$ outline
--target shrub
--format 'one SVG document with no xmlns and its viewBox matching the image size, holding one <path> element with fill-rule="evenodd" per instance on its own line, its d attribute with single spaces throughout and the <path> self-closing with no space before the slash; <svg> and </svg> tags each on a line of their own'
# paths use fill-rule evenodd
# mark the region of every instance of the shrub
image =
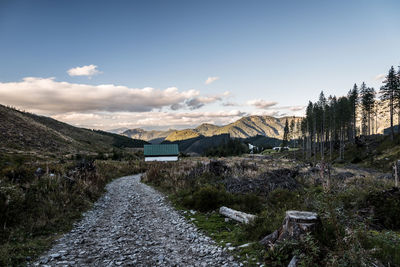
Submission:
<svg viewBox="0 0 400 267">
<path fill-rule="evenodd" d="M 224 203 L 229 202 L 228 197 L 229 199 L 229 195 L 225 192 L 214 187 L 209 185 L 205 185 L 207 186 L 201 188 L 193 194 L 193 200 L 194 208 L 200 211 L 207 211 L 214 210 L 218 208 Z"/>
<path fill-rule="evenodd" d="M 387 229 L 400 230 L 400 188 L 393 188 L 392 189 L 376 192 L 372 192 L 366 197 L 366 201 L 367 207 L 369 206 L 373 208 L 374 216 L 374 222 L 378 223 Z"/>
<path fill-rule="evenodd" d="M 364 248 L 373 251 L 373 256 L 380 260 L 384 265 L 389 266 L 400 266 L 400 236 L 394 232 L 388 231 L 382 232 L 372 231 L 364 232 L 360 232 L 360 239 Z"/>
</svg>

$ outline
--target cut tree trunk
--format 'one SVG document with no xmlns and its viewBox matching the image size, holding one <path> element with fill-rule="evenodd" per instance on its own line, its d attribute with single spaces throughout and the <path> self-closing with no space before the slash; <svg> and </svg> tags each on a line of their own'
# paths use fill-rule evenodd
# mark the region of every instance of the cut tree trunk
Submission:
<svg viewBox="0 0 400 267">
<path fill-rule="evenodd" d="M 227 217 L 239 222 L 247 224 L 254 220 L 256 217 L 255 215 L 244 213 L 245 212 L 238 211 L 222 206 L 219 211 L 219 213 Z"/>
<path fill-rule="evenodd" d="M 318 226 L 319 220 L 317 213 L 304 211 L 298 211 L 290 210 L 286 212 L 286 216 L 281 227 L 277 230 L 263 238 L 259 243 L 265 246 L 272 247 L 274 246 L 275 242 L 284 240 L 289 239 L 298 239 L 305 233 L 313 231 Z"/>
</svg>

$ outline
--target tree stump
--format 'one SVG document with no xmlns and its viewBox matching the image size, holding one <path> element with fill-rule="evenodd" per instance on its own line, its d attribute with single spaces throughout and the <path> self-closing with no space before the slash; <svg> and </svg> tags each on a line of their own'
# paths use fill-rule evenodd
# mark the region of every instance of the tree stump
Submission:
<svg viewBox="0 0 400 267">
<path fill-rule="evenodd" d="M 319 219 L 317 213 L 304 211 L 298 211 L 290 210 L 286 212 L 286 216 L 281 227 L 277 230 L 263 238 L 259 243 L 265 246 L 273 247 L 275 242 L 284 240 L 289 239 L 299 239 L 302 235 L 306 233 L 314 230 L 319 222 Z"/>
</svg>

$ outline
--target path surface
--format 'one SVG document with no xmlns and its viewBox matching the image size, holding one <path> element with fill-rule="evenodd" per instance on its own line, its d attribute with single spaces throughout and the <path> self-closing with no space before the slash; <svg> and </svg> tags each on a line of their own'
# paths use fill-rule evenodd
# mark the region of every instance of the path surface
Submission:
<svg viewBox="0 0 400 267">
<path fill-rule="evenodd" d="M 140 175 L 121 177 L 107 185 L 107 192 L 99 200 L 91 211 L 85 213 L 84 218 L 76 225 L 72 231 L 60 238 L 50 251 L 39 259 L 34 265 L 47 266 L 180 266 L 238 266 L 232 256 L 219 247 L 208 237 L 199 232 L 193 224 L 189 222 L 168 204 L 163 195 L 145 184 L 140 183 Z"/>
</svg>

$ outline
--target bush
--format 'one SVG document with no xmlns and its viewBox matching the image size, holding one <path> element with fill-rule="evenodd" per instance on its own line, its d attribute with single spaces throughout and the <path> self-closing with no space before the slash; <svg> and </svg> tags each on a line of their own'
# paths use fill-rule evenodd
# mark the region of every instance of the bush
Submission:
<svg viewBox="0 0 400 267">
<path fill-rule="evenodd" d="M 194 208 L 200 211 L 207 211 L 214 210 L 218 208 L 225 202 L 229 202 L 228 198 L 229 198 L 228 194 L 212 186 L 207 185 L 207 186 L 201 188 L 193 194 L 193 204 Z"/>
<path fill-rule="evenodd" d="M 394 188 L 378 192 L 372 192 L 367 196 L 366 201 L 367 207 L 372 207 L 374 215 L 374 222 L 379 224 L 387 229 L 396 230 L 400 230 L 400 188 Z"/>
<path fill-rule="evenodd" d="M 400 236 L 394 232 L 388 231 L 380 233 L 381 232 L 371 231 L 367 232 L 363 231 L 364 232 L 360 232 L 360 239 L 364 248 L 373 251 L 373 256 L 380 260 L 384 265 L 389 266 L 400 266 Z"/>
</svg>

